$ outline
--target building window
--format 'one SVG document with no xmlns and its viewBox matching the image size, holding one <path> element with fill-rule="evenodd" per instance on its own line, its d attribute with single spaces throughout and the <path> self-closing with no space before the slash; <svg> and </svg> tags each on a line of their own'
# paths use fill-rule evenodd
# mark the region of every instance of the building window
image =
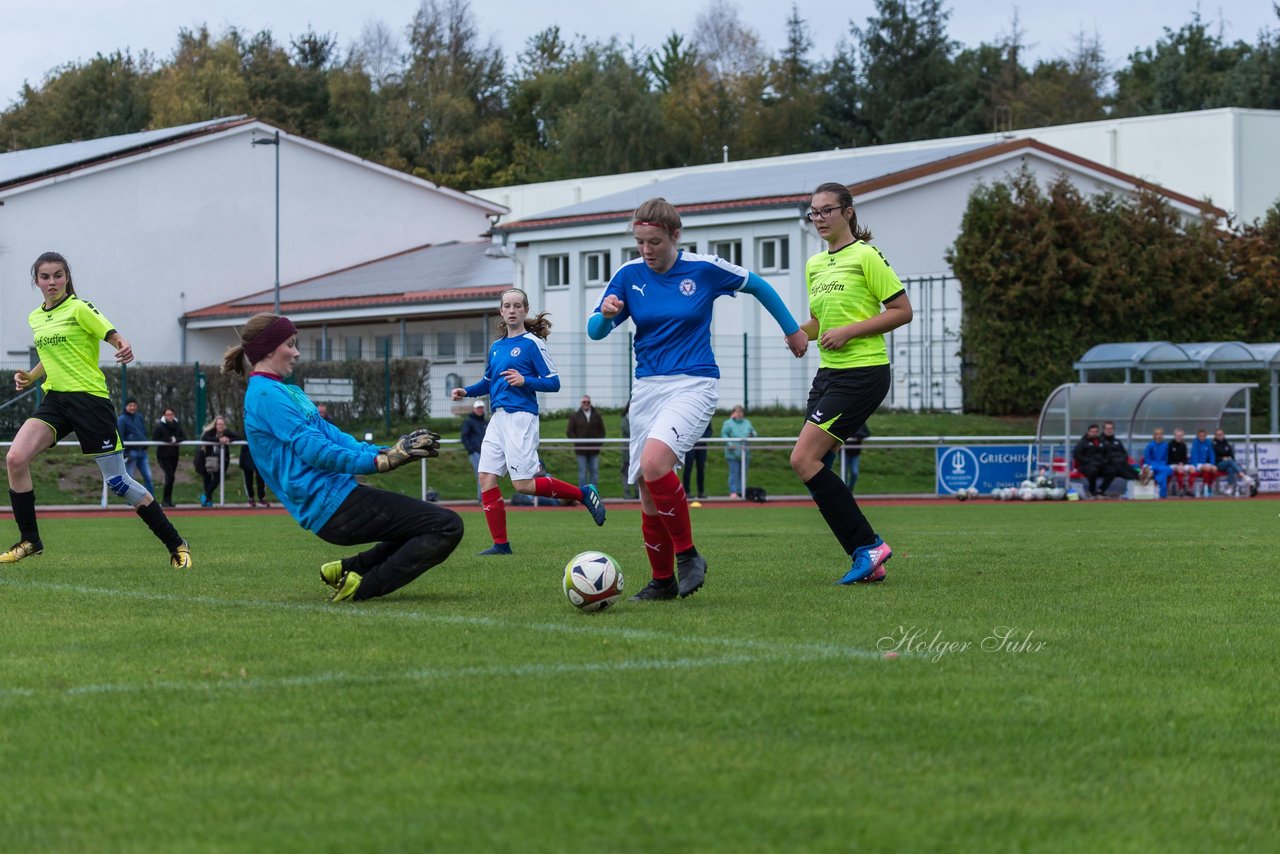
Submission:
<svg viewBox="0 0 1280 854">
<path fill-rule="evenodd" d="M 452 330 L 442 330 L 437 333 L 437 353 L 438 357 L 451 360 L 456 359 L 457 353 L 457 349 L 456 332 Z"/>
<path fill-rule="evenodd" d="M 624 247 L 622 251 L 622 256 L 624 263 L 637 259 L 640 255 L 639 250 L 633 246 Z"/>
<path fill-rule="evenodd" d="M 757 245 L 758 267 L 761 272 L 777 272 L 789 270 L 789 240 L 785 237 L 760 238 Z"/>
<path fill-rule="evenodd" d="M 378 358 L 385 358 L 394 355 L 394 348 L 391 335 L 380 335 L 375 337 L 375 356 Z"/>
<path fill-rule="evenodd" d="M 679 249 L 683 250 L 687 252 L 697 254 L 697 246 L 696 242 L 686 242 L 679 245 Z"/>
<path fill-rule="evenodd" d="M 542 256 L 543 287 L 549 288 L 564 287 L 569 284 L 569 257 L 567 254 Z"/>
<path fill-rule="evenodd" d="M 425 335 L 422 333 L 408 333 L 405 339 L 405 351 L 404 355 L 406 358 L 421 357 L 425 356 Z"/>
<path fill-rule="evenodd" d="M 716 241 L 709 244 L 710 253 L 715 255 L 733 264 L 740 266 L 742 265 L 742 240 L 727 240 L 725 241 Z"/>
<path fill-rule="evenodd" d="M 583 258 L 584 273 L 583 278 L 584 284 L 588 286 L 598 286 L 607 284 L 611 276 L 610 253 L 606 251 L 584 253 Z"/>
<path fill-rule="evenodd" d="M 362 359 L 362 340 L 360 336 L 344 336 L 344 360 L 353 361 Z"/>
<path fill-rule="evenodd" d="M 326 356 L 324 350 L 324 341 L 323 337 L 317 337 L 313 342 L 313 361 L 326 361 Z"/>
<path fill-rule="evenodd" d="M 467 356 L 469 360 L 484 360 L 487 355 L 487 342 L 485 336 L 485 326 L 483 321 L 479 321 L 468 330 L 468 345 Z"/>
</svg>

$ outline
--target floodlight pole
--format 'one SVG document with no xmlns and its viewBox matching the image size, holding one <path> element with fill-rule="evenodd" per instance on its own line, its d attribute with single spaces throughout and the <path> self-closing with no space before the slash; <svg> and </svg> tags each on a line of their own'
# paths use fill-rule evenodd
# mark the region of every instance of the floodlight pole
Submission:
<svg viewBox="0 0 1280 854">
<path fill-rule="evenodd" d="M 271 138 L 265 139 L 253 139 L 250 145 L 271 145 L 275 147 L 275 266 L 273 310 L 276 314 L 280 314 L 280 135 L 277 129 Z"/>
</svg>

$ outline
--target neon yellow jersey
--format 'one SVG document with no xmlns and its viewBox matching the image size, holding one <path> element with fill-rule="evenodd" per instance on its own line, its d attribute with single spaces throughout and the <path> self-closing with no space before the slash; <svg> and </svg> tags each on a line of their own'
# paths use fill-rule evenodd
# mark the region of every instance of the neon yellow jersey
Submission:
<svg viewBox="0 0 1280 854">
<path fill-rule="evenodd" d="M 104 398 L 109 396 L 104 375 L 99 365 L 100 345 L 115 328 L 91 303 L 69 294 L 51 310 L 40 306 L 29 315 L 28 321 L 33 331 L 35 347 L 46 374 L 44 391 L 83 392 Z"/>
<path fill-rule="evenodd" d="M 899 279 L 879 250 L 862 241 L 857 241 L 834 252 L 823 251 L 813 256 L 805 264 L 810 313 L 819 320 L 819 337 L 825 331 L 858 322 L 879 314 L 883 303 L 902 293 L 904 289 Z M 852 338 L 838 350 L 819 349 L 821 368 L 850 368 L 890 364 L 883 335 Z"/>
</svg>

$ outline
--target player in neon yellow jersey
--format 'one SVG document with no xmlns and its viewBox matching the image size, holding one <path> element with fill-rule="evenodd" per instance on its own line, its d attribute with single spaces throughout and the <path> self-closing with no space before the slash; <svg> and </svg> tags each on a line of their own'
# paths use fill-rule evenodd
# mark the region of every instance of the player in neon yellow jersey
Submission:
<svg viewBox="0 0 1280 854">
<path fill-rule="evenodd" d="M 885 576 L 884 564 L 892 555 L 892 549 L 876 534 L 845 483 L 822 462 L 825 455 L 844 445 L 882 403 L 890 388 L 891 376 L 884 334 L 911 321 L 914 311 L 898 277 L 878 250 L 870 245 L 871 232 L 858 224 L 849 189 L 840 183 L 824 183 L 813 193 L 806 216 L 827 244 L 827 249 L 811 257 L 805 267 L 811 317 L 802 327 L 811 340 L 818 340 L 821 358 L 808 400 L 806 420 L 791 455 L 790 464 L 813 496 L 827 524 L 853 563 L 838 584 L 882 581 Z"/>
<path fill-rule="evenodd" d="M 32 267 L 33 281 L 43 295 L 43 303 L 28 316 L 40 361 L 31 369 L 14 373 L 15 388 L 22 392 L 44 379 L 45 398 L 30 418 L 20 428 L 6 457 L 11 504 L 21 539 L 0 555 L 0 564 L 13 563 L 44 551 L 37 524 L 30 464 L 37 455 L 71 433 L 75 432 L 84 454 L 93 458 L 100 468 L 106 485 L 117 495 L 127 500 L 169 552 L 171 567 L 191 568 L 190 547 L 174 528 L 150 493 L 126 473 L 114 409 L 98 359 L 100 344 L 104 341 L 114 347 L 116 361 L 124 365 L 133 360 L 132 348 L 95 306 L 76 295 L 67 259 L 57 253 L 47 252 L 38 257 Z"/>
</svg>

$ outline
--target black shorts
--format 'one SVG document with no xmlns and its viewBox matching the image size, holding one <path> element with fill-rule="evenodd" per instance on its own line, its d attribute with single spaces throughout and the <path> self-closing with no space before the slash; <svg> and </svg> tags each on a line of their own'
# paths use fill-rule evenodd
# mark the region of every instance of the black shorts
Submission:
<svg viewBox="0 0 1280 854">
<path fill-rule="evenodd" d="M 74 432 L 85 455 L 97 456 L 122 450 L 123 446 L 117 430 L 116 416 L 110 400 L 85 392 L 62 392 L 52 391 L 46 393 L 44 399 L 31 417 L 47 424 L 54 430 L 56 443 Z"/>
<path fill-rule="evenodd" d="M 837 369 L 820 368 L 815 375 L 806 406 L 806 419 L 837 439 L 842 444 L 848 441 L 876 410 L 887 396 L 891 383 L 891 369 L 889 365 Z"/>
</svg>

